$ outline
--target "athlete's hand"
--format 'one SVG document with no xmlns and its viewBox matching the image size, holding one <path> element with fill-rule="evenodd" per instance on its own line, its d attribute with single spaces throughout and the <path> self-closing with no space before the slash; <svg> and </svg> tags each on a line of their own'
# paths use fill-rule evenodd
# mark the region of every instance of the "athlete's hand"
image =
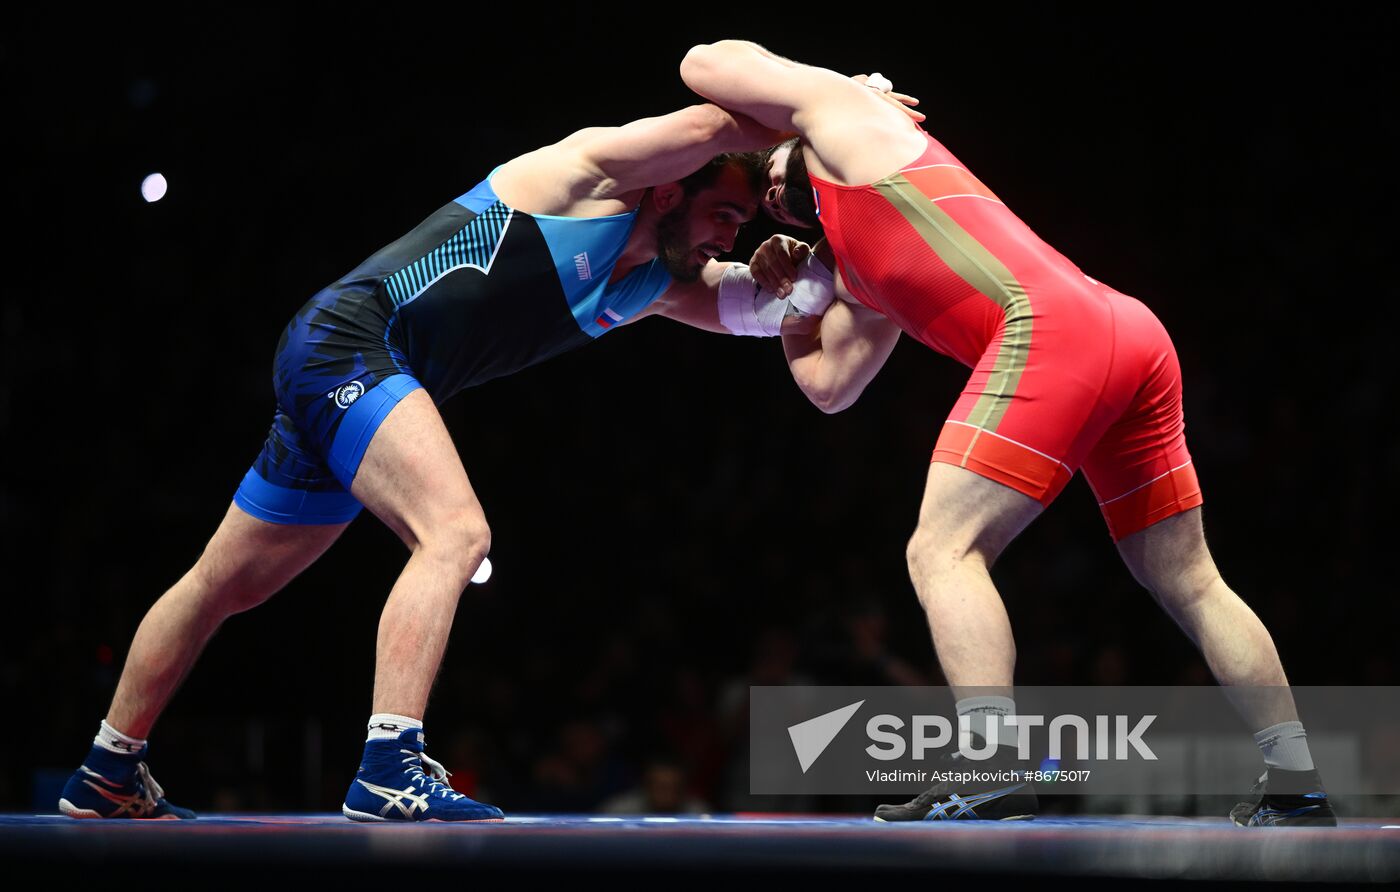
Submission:
<svg viewBox="0 0 1400 892">
<path fill-rule="evenodd" d="M 903 112 L 914 122 L 923 122 L 927 116 L 911 107 L 919 105 L 919 101 L 916 97 L 891 90 L 885 91 L 871 87 L 874 92 Z M 868 82 L 870 76 L 863 74 L 853 75 L 852 80 L 864 86 L 871 86 Z"/>
<path fill-rule="evenodd" d="M 781 233 L 773 236 L 758 247 L 749 264 L 750 274 L 763 288 L 785 298 L 793 291 L 793 283 L 797 276 L 797 265 L 811 253 L 811 246 Z"/>
</svg>

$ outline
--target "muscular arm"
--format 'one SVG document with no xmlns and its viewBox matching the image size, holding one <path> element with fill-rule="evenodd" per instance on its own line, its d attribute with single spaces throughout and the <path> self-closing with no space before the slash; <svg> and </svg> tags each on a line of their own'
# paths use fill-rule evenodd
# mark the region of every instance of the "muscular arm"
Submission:
<svg viewBox="0 0 1400 892">
<path fill-rule="evenodd" d="M 794 380 L 815 406 L 828 414 L 841 411 L 853 404 L 882 367 L 893 350 L 900 333 L 899 328 L 885 317 L 863 306 L 837 299 L 821 318 L 820 327 L 811 333 L 783 333 L 783 345 Z"/>
<path fill-rule="evenodd" d="M 686 107 L 666 115 L 641 119 L 619 127 L 594 127 L 578 131 L 558 143 L 524 154 L 503 165 L 493 178 L 493 186 L 505 202 L 526 212 L 567 216 L 591 216 L 624 212 L 634 205 L 641 191 L 651 186 L 676 181 L 697 170 L 718 153 L 757 150 L 780 142 L 785 136 L 742 116 L 708 104 Z"/>
<path fill-rule="evenodd" d="M 850 78 L 827 69 L 805 65 L 778 57 L 757 44 L 736 40 L 692 47 L 682 62 L 680 72 L 685 83 L 698 94 L 723 107 L 776 130 L 792 130 L 803 136 L 817 160 L 816 171 L 849 183 L 880 177 L 906 160 L 911 149 L 922 145 L 912 137 L 916 132 L 910 118 L 923 119 L 917 112 L 901 110 L 899 101 L 892 102 Z M 880 170 L 873 178 L 867 171 Z"/>
<path fill-rule="evenodd" d="M 758 150 L 781 142 L 787 135 L 759 124 L 746 115 L 733 113 L 709 103 L 686 108 L 664 116 L 641 119 L 617 128 L 598 128 L 577 144 L 582 160 L 598 181 L 594 191 L 601 196 L 614 196 L 678 180 L 697 170 L 717 154 Z"/>
<path fill-rule="evenodd" d="M 712 44 L 695 46 L 687 53 L 680 66 L 681 77 L 689 88 L 718 105 L 747 116 L 770 128 L 806 134 L 815 107 L 827 102 L 849 102 L 858 97 L 862 89 L 848 78 L 829 70 L 804 65 L 779 57 L 755 43 L 736 40 L 723 40 Z"/>
<path fill-rule="evenodd" d="M 804 327 L 783 327 L 784 348 L 794 380 L 814 404 L 827 413 L 839 412 L 854 403 L 888 358 L 898 338 L 899 329 L 885 317 L 857 303 L 838 276 L 832 281 L 836 298 L 820 317 L 806 317 Z M 781 294 L 792 292 L 799 265 L 813 255 L 827 270 L 837 267 L 832 250 L 824 238 L 813 247 L 784 235 L 775 235 L 758 248 L 750 262 L 751 275 L 766 288 Z"/>
</svg>

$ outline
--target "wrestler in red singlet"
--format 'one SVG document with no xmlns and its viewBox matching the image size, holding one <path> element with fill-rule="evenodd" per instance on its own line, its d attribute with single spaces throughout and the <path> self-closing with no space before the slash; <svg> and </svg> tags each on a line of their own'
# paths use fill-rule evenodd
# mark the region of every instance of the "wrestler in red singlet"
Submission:
<svg viewBox="0 0 1400 892">
<path fill-rule="evenodd" d="M 1038 237 L 936 140 L 924 133 L 928 146 L 918 160 L 868 186 L 842 186 L 812 176 L 821 224 L 834 251 L 842 279 L 855 298 L 891 319 L 912 337 L 974 369 L 942 432 L 931 460 L 962 466 L 1049 505 L 1081 465 L 1097 498 L 1115 541 L 1203 502 L 1185 441 L 1179 364 L 1172 343 L 1160 322 L 1142 303 L 1092 279 Z"/>
</svg>

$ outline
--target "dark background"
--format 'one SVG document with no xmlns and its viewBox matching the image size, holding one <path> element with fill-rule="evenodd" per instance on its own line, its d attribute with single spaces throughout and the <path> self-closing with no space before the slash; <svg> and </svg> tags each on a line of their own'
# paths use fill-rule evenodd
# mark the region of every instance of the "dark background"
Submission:
<svg viewBox="0 0 1400 892">
<path fill-rule="evenodd" d="M 689 45 L 728 36 L 753 38 L 782 54 L 850 73 L 878 70 L 922 99 L 928 128 L 1035 229 L 1091 275 L 1143 300 L 1166 322 L 1182 359 L 1190 447 L 1206 494 L 1206 529 L 1223 574 L 1270 626 L 1294 684 L 1397 684 L 1391 515 L 1400 460 L 1389 422 L 1395 400 L 1392 224 L 1396 130 L 1391 13 L 1338 6 L 1315 21 L 1176 6 L 1107 13 L 1057 5 L 857 8 L 832 25 L 798 7 L 513 5 L 511 10 L 352 3 L 310 10 L 208 4 L 192 12 L 128 9 L 118 17 L 19 14 L 0 35 L 8 166 L 0 437 L 6 448 L 0 517 L 7 619 L 2 661 L 6 713 L 0 809 L 49 809 L 103 716 L 133 632 L 149 604 L 195 560 L 262 442 L 273 411 L 270 361 L 279 332 L 303 301 L 511 157 L 589 125 L 617 124 L 691 103 L 676 68 Z M 659 759 L 678 763 L 693 794 L 715 809 L 865 807 L 869 804 L 746 800 L 744 707 L 748 684 L 942 682 L 904 564 L 932 445 L 968 371 L 907 338 L 855 408 L 827 418 L 790 383 L 777 341 L 719 337 L 652 319 L 550 363 L 460 394 L 443 411 L 493 528 L 496 578 L 465 593 L 427 720 L 430 749 L 459 785 L 511 810 L 593 810 Z M 225 625 L 152 736 L 152 766 L 174 801 L 200 809 L 335 809 L 355 768 L 367 719 L 377 613 L 407 553 L 366 513 L 322 561 L 266 605 Z M 1209 684 L 1198 654 L 1121 567 L 1087 487 L 1080 479 L 1009 549 L 994 573 L 1017 630 L 1022 684 Z M 138 186 L 154 170 L 171 181 L 166 199 L 146 205 Z M 740 259 L 773 229 L 760 219 L 741 235 Z"/>
</svg>

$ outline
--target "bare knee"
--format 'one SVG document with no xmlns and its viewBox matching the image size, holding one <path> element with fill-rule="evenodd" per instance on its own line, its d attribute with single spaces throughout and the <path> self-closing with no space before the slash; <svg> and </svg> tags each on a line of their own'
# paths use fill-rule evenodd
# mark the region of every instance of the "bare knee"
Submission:
<svg viewBox="0 0 1400 892">
<path fill-rule="evenodd" d="M 1190 610 L 1207 598 L 1229 590 L 1207 551 L 1180 549 L 1160 549 L 1136 556 L 1127 563 L 1134 577 L 1164 609 L 1175 615 Z"/>
<path fill-rule="evenodd" d="M 1178 568 L 1176 572 L 1159 574 L 1152 578 L 1138 580 L 1153 596 L 1164 609 L 1175 615 L 1191 612 L 1207 599 L 1225 594 L 1234 595 L 1212 565 L 1208 568 L 1190 567 Z"/>
<path fill-rule="evenodd" d="M 490 551 L 491 533 L 488 523 L 479 510 L 463 509 L 448 514 L 420 535 L 414 553 L 441 565 L 447 573 L 460 577 L 464 586 Z"/>
<path fill-rule="evenodd" d="M 266 573 L 251 565 L 230 569 L 209 558 L 206 553 L 195 565 L 170 591 L 174 592 L 187 586 L 197 599 L 211 611 L 225 617 L 252 609 L 272 597 L 281 587 L 281 581 L 268 578 Z"/>
<path fill-rule="evenodd" d="M 933 600 L 950 588 L 944 584 L 971 565 L 985 570 L 990 564 L 988 556 L 975 546 L 965 546 L 945 534 L 936 532 L 921 526 L 915 530 L 908 543 L 906 553 L 908 568 L 921 604 L 927 609 Z"/>
<path fill-rule="evenodd" d="M 1133 576 L 1166 609 L 1174 613 L 1192 608 L 1204 599 L 1230 593 L 1221 576 L 1206 543 L 1200 507 L 1163 519 L 1119 542 L 1118 549 Z"/>
</svg>

